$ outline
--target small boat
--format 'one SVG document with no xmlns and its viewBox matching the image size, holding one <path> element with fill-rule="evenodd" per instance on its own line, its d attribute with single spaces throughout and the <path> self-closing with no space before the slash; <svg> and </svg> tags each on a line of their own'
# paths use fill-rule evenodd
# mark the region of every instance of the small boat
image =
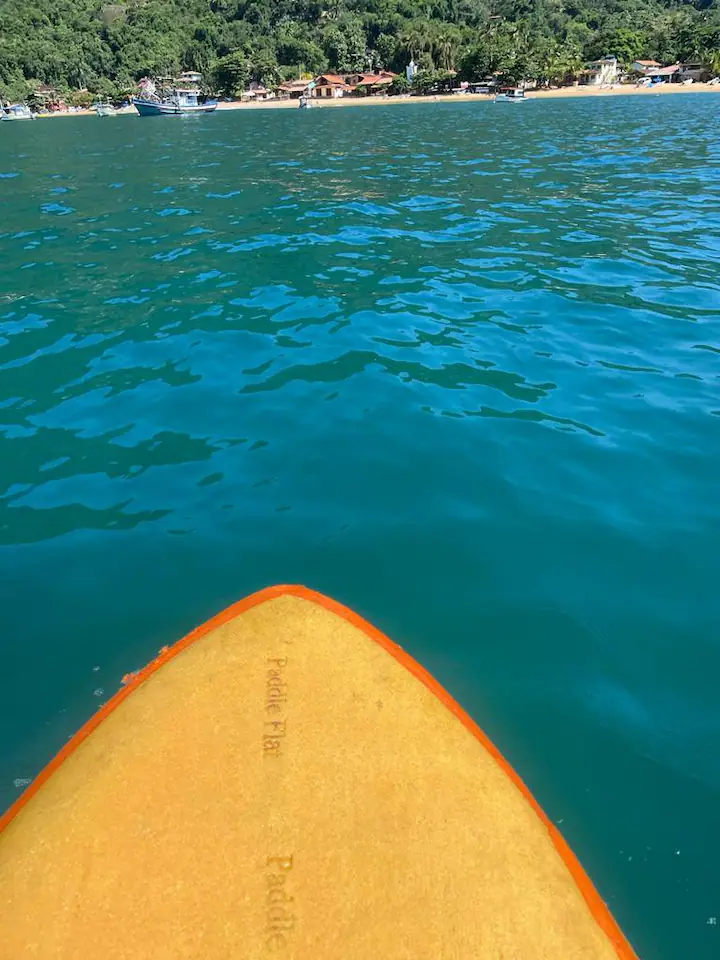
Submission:
<svg viewBox="0 0 720 960">
<path fill-rule="evenodd" d="M 30 109 L 24 104 L 15 104 L 4 108 L 0 106 L 1 115 L 0 120 L 4 121 L 31 120 L 35 119 Z"/>
<path fill-rule="evenodd" d="M 209 100 L 204 98 L 200 88 L 201 75 L 196 73 L 184 73 L 177 79 L 158 79 L 157 83 L 147 78 L 140 82 L 140 95 L 131 99 L 140 116 L 179 115 L 202 114 L 214 112 L 217 108 L 218 100 Z"/>
<path fill-rule="evenodd" d="M 311 98 L 302 95 L 299 99 L 299 108 L 306 109 L 314 107 L 315 105 L 311 99 Z"/>
<path fill-rule="evenodd" d="M 108 103 L 101 103 L 103 102 L 94 104 L 94 109 L 97 116 L 102 118 L 109 117 L 114 117 L 118 116 L 118 112 L 112 104 Z"/>
<path fill-rule="evenodd" d="M 502 88 L 500 92 L 495 95 L 495 102 L 525 102 L 525 90 L 521 88 Z"/>
</svg>

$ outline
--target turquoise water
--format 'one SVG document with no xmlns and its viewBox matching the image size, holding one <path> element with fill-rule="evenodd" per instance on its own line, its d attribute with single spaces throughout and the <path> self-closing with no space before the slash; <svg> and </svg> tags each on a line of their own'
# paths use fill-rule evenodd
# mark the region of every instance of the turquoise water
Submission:
<svg viewBox="0 0 720 960">
<path fill-rule="evenodd" d="M 193 119 L 72 119 L 1 126 L 0 153 L 0 807 L 4 807 L 88 715 L 157 650 L 232 601 L 271 582 L 303 582 L 346 602 L 386 631 L 433 671 L 503 749 L 567 836 L 644 960 L 720 956 L 720 756 L 720 594 L 718 590 L 720 403 L 720 97 L 691 96 L 529 102 L 521 107 L 469 103 L 225 114 Z"/>
</svg>

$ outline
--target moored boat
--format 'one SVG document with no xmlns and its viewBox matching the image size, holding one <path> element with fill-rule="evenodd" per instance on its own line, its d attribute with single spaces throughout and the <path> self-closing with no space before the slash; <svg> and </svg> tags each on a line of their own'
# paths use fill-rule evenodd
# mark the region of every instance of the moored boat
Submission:
<svg viewBox="0 0 720 960">
<path fill-rule="evenodd" d="M 0 120 L 4 121 L 31 120 L 36 119 L 26 104 L 15 104 L 7 107 L 0 107 Z"/>
<path fill-rule="evenodd" d="M 524 89 L 520 88 L 503 88 L 495 95 L 495 102 L 524 102 L 526 98 Z"/>
<path fill-rule="evenodd" d="M 201 75 L 196 73 L 184 73 L 177 79 L 160 79 L 156 82 L 148 78 L 140 82 L 140 95 L 132 98 L 132 102 L 140 116 L 179 115 L 213 113 L 217 108 L 217 101 L 204 98 L 200 88 Z"/>
</svg>

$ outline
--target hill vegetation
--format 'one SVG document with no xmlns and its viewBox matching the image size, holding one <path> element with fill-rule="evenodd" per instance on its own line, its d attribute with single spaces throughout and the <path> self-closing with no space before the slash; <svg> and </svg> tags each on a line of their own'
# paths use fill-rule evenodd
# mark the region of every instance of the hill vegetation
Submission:
<svg viewBox="0 0 720 960">
<path fill-rule="evenodd" d="M 479 79 L 497 71 L 512 80 L 531 79 L 552 84 L 576 75 L 586 61 L 612 54 L 627 65 L 639 57 L 667 63 L 701 59 L 720 70 L 720 0 L 685 2 L 678 0 L 137 0 L 99 5 L 97 0 L 4 0 L 0 34 L 0 95 L 10 100 L 27 99 L 42 83 L 79 98 L 81 91 L 117 99 L 144 75 L 174 75 L 184 69 L 201 70 L 219 93 L 235 95 L 254 79 L 273 85 L 284 79 L 329 70 L 340 72 L 383 68 L 401 71 L 412 56 L 419 65 L 426 83 L 439 72 L 457 69 L 465 79 Z"/>
</svg>

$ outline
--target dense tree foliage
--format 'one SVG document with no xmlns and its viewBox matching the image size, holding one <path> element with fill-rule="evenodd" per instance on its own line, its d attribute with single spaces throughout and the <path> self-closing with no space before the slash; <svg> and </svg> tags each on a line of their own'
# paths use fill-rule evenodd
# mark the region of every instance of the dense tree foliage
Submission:
<svg viewBox="0 0 720 960">
<path fill-rule="evenodd" d="M 23 100 L 41 85 L 50 85 L 65 93 L 86 89 L 103 96 L 119 96 L 144 75 L 173 75 L 184 69 L 200 69 L 220 93 L 235 94 L 255 78 L 271 85 L 287 78 L 329 70 L 340 72 L 384 68 L 401 71 L 412 56 L 420 66 L 425 88 L 454 68 L 470 80 L 495 74 L 554 83 L 576 74 L 587 60 L 610 54 L 627 64 L 640 57 L 667 63 L 701 58 L 720 70 L 720 0 L 452 0 L 137 0 L 99 5 L 97 0 L 3 0 L 0 36 L 0 97 Z"/>
</svg>

